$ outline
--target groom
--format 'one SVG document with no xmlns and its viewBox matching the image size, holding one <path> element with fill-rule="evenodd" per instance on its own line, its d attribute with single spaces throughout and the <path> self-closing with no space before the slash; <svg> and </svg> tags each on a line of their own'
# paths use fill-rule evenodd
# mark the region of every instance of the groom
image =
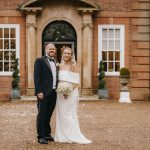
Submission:
<svg viewBox="0 0 150 150">
<path fill-rule="evenodd" d="M 57 75 L 56 63 L 54 59 L 54 58 L 56 51 L 55 45 L 52 43 L 48 43 L 50 44 L 46 45 L 45 52 L 45 56 L 36 59 L 34 67 L 34 78 L 35 90 L 35 94 L 37 97 L 37 105 L 38 109 L 37 122 L 37 126 L 38 142 L 41 144 L 48 144 L 48 141 L 54 141 L 54 139 L 51 135 L 51 128 L 50 123 L 51 117 L 55 107 L 56 101 L 56 93 Z"/>
</svg>

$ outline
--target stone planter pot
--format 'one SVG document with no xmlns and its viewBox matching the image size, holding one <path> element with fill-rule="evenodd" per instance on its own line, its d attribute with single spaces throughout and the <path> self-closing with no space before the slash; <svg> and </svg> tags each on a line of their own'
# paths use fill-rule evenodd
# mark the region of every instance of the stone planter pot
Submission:
<svg viewBox="0 0 150 150">
<path fill-rule="evenodd" d="M 120 92 L 120 95 L 119 102 L 124 103 L 131 103 L 130 94 L 129 90 L 127 86 L 129 82 L 129 77 L 120 77 L 120 82 L 122 85 Z"/>
<path fill-rule="evenodd" d="M 98 92 L 99 99 L 108 99 L 108 90 L 106 89 L 99 89 Z"/>
<path fill-rule="evenodd" d="M 11 99 L 20 99 L 20 90 L 12 90 L 11 93 Z"/>
<path fill-rule="evenodd" d="M 127 77 L 120 77 L 120 82 L 122 85 L 121 91 L 125 91 L 123 90 L 128 91 L 128 87 L 127 86 L 129 82 L 129 78 Z"/>
</svg>

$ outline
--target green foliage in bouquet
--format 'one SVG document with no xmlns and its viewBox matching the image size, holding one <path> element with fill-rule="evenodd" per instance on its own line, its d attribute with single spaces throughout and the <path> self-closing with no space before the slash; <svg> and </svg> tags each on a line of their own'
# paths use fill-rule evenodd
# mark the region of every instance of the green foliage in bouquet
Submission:
<svg viewBox="0 0 150 150">
<path fill-rule="evenodd" d="M 100 61 L 99 66 L 99 71 L 98 69 L 99 73 L 98 77 L 99 83 L 99 87 L 97 88 L 101 89 L 105 89 L 105 85 L 106 83 L 104 79 L 105 75 L 104 68 L 103 61 Z"/>
<path fill-rule="evenodd" d="M 125 78 L 130 78 L 130 73 L 128 69 L 126 68 L 121 68 L 120 71 L 120 77 Z"/>
<path fill-rule="evenodd" d="M 12 84 L 12 88 L 15 90 L 19 90 L 20 89 L 19 84 L 20 79 L 19 75 L 19 71 L 18 66 L 19 66 L 18 59 L 19 61 L 18 57 L 16 60 L 15 58 L 15 63 L 13 67 L 13 74 L 12 75 L 13 79 Z"/>
</svg>

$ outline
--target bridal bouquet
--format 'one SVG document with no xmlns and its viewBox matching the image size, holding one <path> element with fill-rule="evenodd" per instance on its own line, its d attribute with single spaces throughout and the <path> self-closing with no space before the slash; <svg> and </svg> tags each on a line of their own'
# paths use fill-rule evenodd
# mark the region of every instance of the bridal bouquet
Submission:
<svg viewBox="0 0 150 150">
<path fill-rule="evenodd" d="M 66 95 L 68 95 L 69 96 L 73 90 L 73 84 L 68 82 L 60 82 L 59 81 L 58 86 L 56 91 L 61 94 Z"/>
</svg>

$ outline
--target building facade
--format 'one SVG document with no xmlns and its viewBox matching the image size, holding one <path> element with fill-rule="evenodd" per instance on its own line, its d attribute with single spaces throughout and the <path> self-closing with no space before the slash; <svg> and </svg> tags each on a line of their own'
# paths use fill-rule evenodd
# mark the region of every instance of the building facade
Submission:
<svg viewBox="0 0 150 150">
<path fill-rule="evenodd" d="M 80 94 L 84 96 L 92 95 L 97 93 L 98 85 L 98 81 L 97 77 L 99 60 L 103 60 L 106 77 L 106 83 L 109 93 L 109 98 L 117 100 L 119 99 L 120 86 L 119 79 L 119 72 L 120 68 L 125 67 L 129 69 L 131 73 L 131 79 L 129 85 L 132 100 L 145 100 L 149 99 L 150 81 L 150 1 L 148 0 L 62 0 L 11 0 L 1 0 L 0 11 L 0 100 L 9 100 L 11 91 L 12 69 L 15 58 L 19 58 L 20 80 L 21 95 L 34 95 L 34 85 L 33 80 L 34 62 L 36 58 L 44 55 L 44 48 L 47 43 L 52 42 L 56 45 L 57 51 L 56 59 L 60 62 L 61 55 L 61 51 L 64 46 L 70 46 L 74 51 L 77 62 L 80 66 L 81 86 Z"/>
</svg>

